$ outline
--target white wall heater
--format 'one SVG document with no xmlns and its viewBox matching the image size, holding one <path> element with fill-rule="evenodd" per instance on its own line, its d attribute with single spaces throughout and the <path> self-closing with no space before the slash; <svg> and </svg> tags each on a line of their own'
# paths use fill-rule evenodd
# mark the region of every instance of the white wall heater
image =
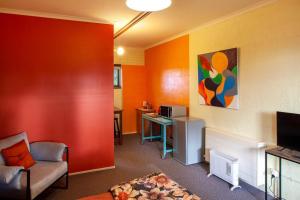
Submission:
<svg viewBox="0 0 300 200">
<path fill-rule="evenodd" d="M 210 150 L 210 172 L 208 175 L 209 178 L 212 174 L 218 177 L 231 184 L 232 185 L 231 190 L 232 191 L 237 188 L 240 188 L 239 183 L 239 164 L 238 159 L 222 153 L 214 150 Z"/>
<path fill-rule="evenodd" d="M 264 184 L 264 153 L 266 145 L 265 143 L 230 133 L 220 130 L 212 128 L 205 128 L 205 159 L 208 163 L 210 160 L 210 150 L 214 150 L 233 157 L 238 159 L 239 163 L 239 178 L 251 185 L 258 188 Z"/>
</svg>

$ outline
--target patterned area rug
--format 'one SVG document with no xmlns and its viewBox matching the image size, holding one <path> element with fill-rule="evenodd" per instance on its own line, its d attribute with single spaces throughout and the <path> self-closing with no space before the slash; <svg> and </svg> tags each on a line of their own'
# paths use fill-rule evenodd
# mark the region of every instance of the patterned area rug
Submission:
<svg viewBox="0 0 300 200">
<path fill-rule="evenodd" d="M 169 178 L 163 173 L 153 173 L 153 174 L 140 178 L 135 179 L 131 181 L 113 186 L 110 190 L 115 200 L 155 200 L 201 200 L 200 197 L 193 194 L 185 188 L 181 186 L 177 183 Z"/>
</svg>

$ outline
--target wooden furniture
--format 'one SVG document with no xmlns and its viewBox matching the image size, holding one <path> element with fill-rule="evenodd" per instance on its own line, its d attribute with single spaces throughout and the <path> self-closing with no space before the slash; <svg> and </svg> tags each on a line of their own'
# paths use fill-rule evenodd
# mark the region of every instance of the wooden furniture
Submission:
<svg viewBox="0 0 300 200">
<path fill-rule="evenodd" d="M 118 115 L 119 123 L 119 135 L 118 133 L 115 137 L 115 141 L 116 141 L 120 144 L 118 145 L 122 145 L 123 141 L 123 136 L 122 121 L 122 114 L 123 110 L 119 108 L 115 107 L 114 108 L 114 115 Z"/>
<path fill-rule="evenodd" d="M 119 122 L 119 118 L 115 117 L 114 120 L 114 138 L 115 138 L 119 137 L 121 133 L 120 130 Z"/>
<path fill-rule="evenodd" d="M 277 157 L 279 160 L 279 194 L 278 199 L 285 199 L 283 198 L 282 197 L 282 181 L 281 183 L 282 177 L 282 159 L 299 164 L 300 164 L 300 159 L 299 155 L 295 156 L 292 150 L 286 149 L 280 147 L 276 147 L 276 148 L 269 149 L 265 151 L 265 200 L 269 199 L 268 198 L 268 182 L 267 178 L 268 162 L 267 157 L 268 159 L 268 155 L 271 155 Z"/>
<path fill-rule="evenodd" d="M 136 111 L 136 129 L 137 133 L 141 136 L 142 126 L 142 114 L 148 113 L 152 113 L 156 111 L 153 109 L 147 109 L 141 108 L 137 108 Z M 145 133 L 143 134 L 148 135 L 149 135 L 149 123 L 145 122 L 144 125 L 145 126 L 144 129 Z"/>
<path fill-rule="evenodd" d="M 160 139 L 161 139 L 163 143 L 163 147 L 162 158 L 164 159 L 167 153 L 173 152 L 173 147 L 171 148 L 167 148 L 167 126 L 172 126 L 173 124 L 173 120 L 161 116 L 155 117 L 151 117 L 151 116 L 147 114 L 143 114 L 142 117 L 142 143 L 143 145 L 144 141 L 150 139 L 150 140 L 159 138 Z M 161 129 L 161 134 L 157 136 L 153 136 L 152 133 L 152 123 L 155 123 L 160 125 Z M 145 120 L 149 121 L 151 123 L 150 126 L 150 136 L 145 136 L 144 126 L 144 122 Z"/>
</svg>

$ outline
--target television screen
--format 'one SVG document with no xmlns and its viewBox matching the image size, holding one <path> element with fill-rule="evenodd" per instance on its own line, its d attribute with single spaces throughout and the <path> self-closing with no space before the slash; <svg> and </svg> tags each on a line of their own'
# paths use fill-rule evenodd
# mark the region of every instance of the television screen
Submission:
<svg viewBox="0 0 300 200">
<path fill-rule="evenodd" d="M 300 114 L 296 114 L 281 112 L 277 112 L 277 145 L 281 147 L 288 148 L 288 149 L 300 151 Z"/>
</svg>

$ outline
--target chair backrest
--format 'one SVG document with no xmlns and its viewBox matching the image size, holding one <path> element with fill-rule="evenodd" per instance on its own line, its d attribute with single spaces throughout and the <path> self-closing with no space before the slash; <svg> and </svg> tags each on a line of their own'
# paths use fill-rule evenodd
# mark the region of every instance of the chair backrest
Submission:
<svg viewBox="0 0 300 200">
<path fill-rule="evenodd" d="M 6 138 L 0 140 L 0 165 L 4 165 L 5 163 L 5 162 L 2 156 L 1 151 L 3 149 L 11 146 L 23 140 L 25 140 L 25 142 L 27 146 L 29 151 L 30 151 L 30 147 L 26 132 L 22 132 L 22 133 L 12 136 L 10 136 Z"/>
</svg>

